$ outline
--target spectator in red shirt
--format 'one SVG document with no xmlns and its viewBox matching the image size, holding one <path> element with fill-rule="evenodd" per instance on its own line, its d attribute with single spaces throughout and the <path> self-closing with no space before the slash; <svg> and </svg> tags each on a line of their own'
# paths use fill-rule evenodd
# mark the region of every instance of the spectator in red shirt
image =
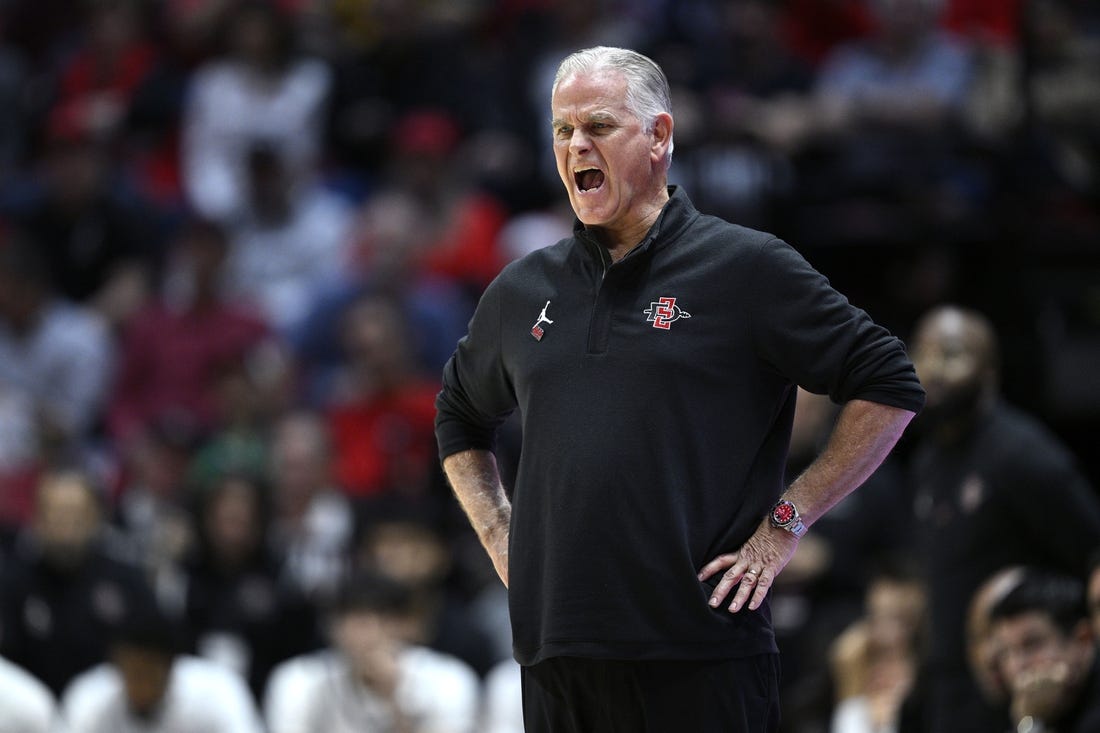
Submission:
<svg viewBox="0 0 1100 733">
<path fill-rule="evenodd" d="M 422 496 L 431 486 L 435 461 L 433 424 L 435 412 L 434 399 L 439 387 L 437 383 L 420 377 L 414 369 L 409 347 L 410 334 L 399 306 L 384 297 L 368 295 L 353 303 L 344 314 L 342 339 L 346 364 L 335 402 L 328 415 L 333 441 L 337 481 L 352 495 L 361 497 L 396 490 Z"/>
<path fill-rule="evenodd" d="M 72 105 L 85 127 L 104 136 L 117 132 L 123 122 L 136 89 L 153 68 L 156 61 L 156 50 L 145 35 L 140 4 L 134 0 L 108 0 L 92 4 L 84 29 L 84 39 L 60 70 L 58 105 Z"/>
<path fill-rule="evenodd" d="M 445 113 L 432 110 L 415 110 L 397 121 L 392 132 L 393 155 L 390 161 L 390 178 L 398 189 L 412 195 L 424 211 L 429 245 L 421 256 L 420 266 L 424 271 L 454 279 L 472 294 L 479 294 L 497 274 L 505 261 L 497 246 L 497 236 L 506 219 L 504 208 L 496 198 L 472 185 L 462 177 L 461 132 L 455 120 Z"/>
<path fill-rule="evenodd" d="M 264 341 L 269 331 L 258 315 L 242 305 L 226 301 L 218 292 L 227 249 L 226 237 L 217 225 L 203 221 L 192 221 L 181 230 L 174 249 L 179 261 L 170 273 L 163 298 L 148 305 L 135 316 L 123 335 L 119 378 L 108 414 L 111 433 L 126 444 L 152 419 L 169 412 L 184 413 L 208 429 L 219 422 L 215 390 L 222 372 Z"/>
</svg>

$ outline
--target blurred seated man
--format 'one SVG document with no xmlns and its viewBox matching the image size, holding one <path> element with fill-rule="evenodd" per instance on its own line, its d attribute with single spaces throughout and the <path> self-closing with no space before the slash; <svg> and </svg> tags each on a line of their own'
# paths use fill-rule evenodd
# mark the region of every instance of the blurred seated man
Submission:
<svg viewBox="0 0 1100 733">
<path fill-rule="evenodd" d="M 1025 575 L 1025 569 L 1020 566 L 1009 566 L 995 573 L 979 587 L 972 597 L 968 610 L 966 631 L 967 657 L 971 672 L 983 699 L 994 710 L 1007 709 L 1009 692 L 1001 672 L 996 648 L 993 643 L 990 612 L 993 607 L 1021 582 Z"/>
<path fill-rule="evenodd" d="M 151 590 L 138 566 L 130 562 L 106 534 L 99 497 L 88 478 L 81 473 L 49 473 L 39 484 L 33 525 L 6 569 L 0 611 L 0 654 L 30 671 L 58 695 L 75 675 L 104 660 L 109 636 L 128 621 L 135 609 L 150 607 L 154 603 Z"/>
<path fill-rule="evenodd" d="M 408 588 L 383 576 L 364 575 L 351 578 L 338 596 L 331 621 L 333 649 L 289 660 L 275 669 L 266 692 L 264 710 L 269 733 L 473 733 L 477 719 L 480 689 L 476 673 L 458 659 L 404 642 L 414 601 Z"/>
<path fill-rule="evenodd" d="M 836 639 L 830 652 L 830 658 L 837 701 L 831 727 L 832 733 L 867 733 L 899 729 L 907 701 L 913 695 L 920 661 L 925 603 L 925 587 L 916 569 L 902 562 L 882 566 L 870 582 L 866 595 L 864 616 L 855 622 Z"/>
<path fill-rule="evenodd" d="M 507 645 L 500 643 L 494 623 L 507 625 L 506 597 L 492 593 L 495 589 L 459 563 L 452 538 L 445 533 L 443 521 L 428 514 L 425 507 L 383 498 L 362 504 L 360 532 L 354 547 L 354 567 L 381 574 L 406 586 L 412 594 L 412 605 L 405 628 L 407 641 L 460 659 L 484 677 L 497 662 L 511 657 L 511 637 L 508 633 Z M 492 608 L 493 603 L 502 604 L 504 608 Z"/>
<path fill-rule="evenodd" d="M 180 654 L 180 636 L 173 622 L 151 610 L 147 616 L 121 629 L 112 641 L 109 661 L 85 672 L 73 680 L 62 698 L 62 708 L 70 733 L 121 733 L 125 731 L 141 731 L 145 733 L 260 733 L 263 729 L 258 712 L 243 679 L 215 663 Z"/>
<path fill-rule="evenodd" d="M 999 659 L 999 667 L 1010 694 L 1012 716 L 1018 733 L 1093 733 L 1100 730 L 1100 667 L 1095 640 L 1088 619 L 1083 584 L 1076 578 L 1030 569 L 1021 582 L 991 608 L 992 636 Z"/>
<path fill-rule="evenodd" d="M 42 682 L 20 667 L 0 657 L 0 731 L 7 733 L 54 733 L 58 730 L 59 714 L 54 696 Z"/>
</svg>

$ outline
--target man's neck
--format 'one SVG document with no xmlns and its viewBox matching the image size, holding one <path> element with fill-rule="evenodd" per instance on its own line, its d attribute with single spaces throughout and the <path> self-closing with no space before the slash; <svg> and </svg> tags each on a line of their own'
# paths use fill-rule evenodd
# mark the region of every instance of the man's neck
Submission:
<svg viewBox="0 0 1100 733">
<path fill-rule="evenodd" d="M 643 215 L 634 222 L 619 229 L 595 228 L 598 237 L 607 249 L 613 263 L 619 261 L 638 245 L 645 237 L 669 200 L 667 186 L 662 186 L 660 191 L 645 209 Z"/>
</svg>

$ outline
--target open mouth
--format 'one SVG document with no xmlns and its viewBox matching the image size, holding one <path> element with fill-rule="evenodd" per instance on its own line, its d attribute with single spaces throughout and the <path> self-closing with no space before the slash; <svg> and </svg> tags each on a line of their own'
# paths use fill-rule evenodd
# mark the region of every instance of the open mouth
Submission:
<svg viewBox="0 0 1100 733">
<path fill-rule="evenodd" d="M 587 168 L 574 171 L 574 176 L 577 187 L 582 193 L 599 189 L 603 185 L 605 178 L 604 173 L 598 169 L 594 168 Z"/>
</svg>

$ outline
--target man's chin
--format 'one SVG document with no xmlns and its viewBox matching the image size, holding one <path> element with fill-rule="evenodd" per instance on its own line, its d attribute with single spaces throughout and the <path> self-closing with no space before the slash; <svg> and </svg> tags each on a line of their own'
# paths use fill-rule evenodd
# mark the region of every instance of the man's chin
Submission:
<svg viewBox="0 0 1100 733">
<path fill-rule="evenodd" d="M 598 200 L 594 194 L 577 194 L 572 197 L 571 201 L 574 212 L 579 220 L 586 226 L 591 227 L 606 226 L 611 216 L 607 202 L 602 195 L 598 198 L 605 200 Z"/>
<path fill-rule="evenodd" d="M 588 228 L 601 228 L 606 222 L 606 217 L 599 212 L 593 211 L 591 207 L 587 207 L 582 205 L 575 206 L 575 211 L 578 219 Z"/>
</svg>

